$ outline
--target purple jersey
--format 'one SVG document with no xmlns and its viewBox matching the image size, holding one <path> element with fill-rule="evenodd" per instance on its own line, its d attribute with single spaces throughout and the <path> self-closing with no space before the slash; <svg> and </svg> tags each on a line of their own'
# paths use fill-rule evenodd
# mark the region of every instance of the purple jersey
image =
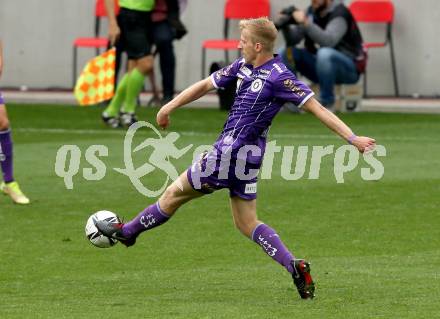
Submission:
<svg viewBox="0 0 440 319">
<path fill-rule="evenodd" d="M 262 154 L 248 154 L 245 162 L 261 165 L 266 143 L 266 136 L 273 119 L 285 102 L 291 102 L 300 108 L 314 93 L 304 83 L 298 80 L 292 72 L 288 70 L 279 57 L 275 57 L 257 68 L 245 63 L 243 58 L 239 58 L 230 65 L 211 74 L 212 83 L 217 88 L 223 88 L 235 81 L 237 85 L 235 100 L 221 134 L 214 145 L 220 152 L 226 147 L 230 147 L 233 155 L 244 145 L 257 145 L 260 149 Z"/>
</svg>

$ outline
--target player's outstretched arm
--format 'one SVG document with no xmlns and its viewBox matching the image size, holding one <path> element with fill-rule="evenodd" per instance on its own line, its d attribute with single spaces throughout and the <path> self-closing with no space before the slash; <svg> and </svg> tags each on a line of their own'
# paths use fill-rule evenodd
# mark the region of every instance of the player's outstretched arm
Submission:
<svg viewBox="0 0 440 319">
<path fill-rule="evenodd" d="M 172 112 L 172 111 L 197 99 L 204 95 L 211 90 L 215 88 L 209 76 L 201 81 L 197 82 L 186 89 L 179 94 L 171 101 L 162 107 L 159 111 L 156 118 L 157 122 L 160 127 L 165 128 L 170 124 L 169 116 Z"/>
<path fill-rule="evenodd" d="M 350 128 L 341 120 L 334 114 L 321 105 L 316 99 L 312 97 L 304 104 L 303 108 L 307 111 L 312 113 L 322 122 L 328 127 L 348 142 L 353 145 L 362 153 L 367 150 L 374 148 L 375 144 L 375 140 L 369 137 L 360 136 L 356 136 Z"/>
</svg>

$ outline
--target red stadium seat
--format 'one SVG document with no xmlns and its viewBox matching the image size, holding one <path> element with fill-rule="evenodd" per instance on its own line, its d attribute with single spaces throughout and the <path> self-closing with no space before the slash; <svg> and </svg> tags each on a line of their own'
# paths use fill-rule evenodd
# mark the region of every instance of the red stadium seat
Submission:
<svg viewBox="0 0 440 319">
<path fill-rule="evenodd" d="M 95 24 L 94 37 L 84 37 L 76 38 L 73 43 L 73 83 L 72 81 L 74 87 L 76 81 L 77 75 L 77 52 L 78 48 L 96 48 L 96 55 L 98 55 L 101 48 L 106 49 L 109 45 L 109 40 L 105 37 L 99 37 L 100 25 L 101 18 L 105 18 L 107 15 L 104 0 L 96 0 L 95 9 Z M 115 13 L 117 14 L 119 10 L 118 1 L 115 1 Z"/>
<path fill-rule="evenodd" d="M 202 60 L 201 77 L 205 77 L 206 51 L 207 49 L 218 50 L 225 50 L 225 62 L 229 63 L 228 50 L 238 50 L 239 39 L 228 39 L 229 27 L 229 21 L 233 20 L 255 18 L 266 16 L 267 18 L 270 14 L 270 5 L 269 0 L 226 0 L 224 11 L 224 39 L 212 39 L 204 41 L 202 45 Z"/>
<path fill-rule="evenodd" d="M 392 26 L 394 18 L 394 6 L 391 0 L 355 0 L 350 4 L 349 8 L 353 16 L 358 23 L 376 23 L 386 24 L 386 31 L 385 40 L 382 42 L 364 42 L 364 46 L 366 49 L 386 47 L 389 44 L 394 84 L 395 96 L 399 96 L 399 91 L 396 67 L 393 42 L 392 39 Z M 364 96 L 367 96 L 367 82 L 366 71 L 364 77 Z"/>
</svg>

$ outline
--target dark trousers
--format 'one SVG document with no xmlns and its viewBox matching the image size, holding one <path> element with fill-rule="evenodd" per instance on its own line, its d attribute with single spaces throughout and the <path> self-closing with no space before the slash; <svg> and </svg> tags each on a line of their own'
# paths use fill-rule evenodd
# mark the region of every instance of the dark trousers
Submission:
<svg viewBox="0 0 440 319">
<path fill-rule="evenodd" d="M 157 48 L 159 56 L 159 60 L 162 79 L 162 83 L 163 93 L 164 99 L 168 99 L 173 97 L 175 85 L 175 64 L 176 66 L 175 57 L 173 44 L 174 36 L 174 32 L 171 26 L 167 20 L 159 22 L 153 23 L 153 41 Z"/>
</svg>

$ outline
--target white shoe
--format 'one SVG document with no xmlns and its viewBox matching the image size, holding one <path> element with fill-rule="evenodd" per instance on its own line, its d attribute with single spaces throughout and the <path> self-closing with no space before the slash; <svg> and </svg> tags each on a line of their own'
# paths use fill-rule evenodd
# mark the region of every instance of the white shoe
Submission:
<svg viewBox="0 0 440 319">
<path fill-rule="evenodd" d="M 13 203 L 25 205 L 30 203 L 30 200 L 24 195 L 16 181 L 12 181 L 14 182 L 6 183 L 2 182 L 0 185 L 0 189 L 4 194 L 9 196 L 15 202 Z"/>
</svg>

